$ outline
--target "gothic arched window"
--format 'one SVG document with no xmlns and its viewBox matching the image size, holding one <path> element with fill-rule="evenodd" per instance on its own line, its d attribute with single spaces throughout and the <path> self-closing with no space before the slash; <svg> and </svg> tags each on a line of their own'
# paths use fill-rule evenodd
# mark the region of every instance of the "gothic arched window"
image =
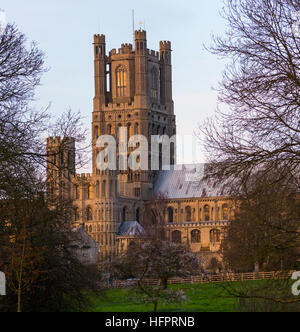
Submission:
<svg viewBox="0 0 300 332">
<path fill-rule="evenodd" d="M 124 67 L 119 67 L 116 72 L 117 88 L 117 96 L 120 97 L 124 97 L 126 94 L 127 76 L 127 73 Z"/>
<path fill-rule="evenodd" d="M 96 183 L 96 197 L 99 198 L 100 196 L 100 184 L 98 180 Z"/>
<path fill-rule="evenodd" d="M 156 68 L 152 68 L 151 73 L 151 89 L 156 90 L 158 90 L 158 76 Z"/>
<path fill-rule="evenodd" d="M 123 207 L 122 212 L 122 222 L 125 222 L 126 221 L 127 211 L 127 207 Z"/>
<path fill-rule="evenodd" d="M 158 87 L 159 81 L 158 76 L 158 72 L 156 68 L 152 68 L 151 73 L 151 94 L 152 98 L 158 98 Z"/>
<path fill-rule="evenodd" d="M 93 189 L 92 185 L 89 185 L 88 188 L 88 197 L 89 201 L 91 199 L 93 199 Z"/>
<path fill-rule="evenodd" d="M 174 211 L 172 207 L 169 207 L 168 210 L 168 221 L 169 223 L 173 223 L 174 221 Z"/>
<path fill-rule="evenodd" d="M 173 232 L 172 233 L 172 242 L 175 243 L 181 243 L 181 232 L 179 231 L 175 231 Z"/>
<path fill-rule="evenodd" d="M 106 181 L 105 179 L 102 183 L 102 190 L 101 188 L 102 193 L 102 197 L 105 197 L 106 195 Z"/>
<path fill-rule="evenodd" d="M 100 127 L 96 126 L 94 128 L 94 137 L 96 140 L 99 136 L 99 128 Z"/>
<path fill-rule="evenodd" d="M 134 127 L 134 135 L 138 135 L 139 133 L 139 125 L 137 122 Z"/>
<path fill-rule="evenodd" d="M 93 215 L 91 207 L 87 207 L 86 212 L 86 216 L 88 221 L 92 221 L 93 219 Z"/>
<path fill-rule="evenodd" d="M 220 242 L 221 234 L 220 230 L 216 229 L 214 229 L 210 231 L 210 242 L 213 243 L 218 243 Z"/>
<path fill-rule="evenodd" d="M 132 137 L 131 136 L 131 123 L 129 123 L 127 124 L 127 128 L 128 138 Z"/>
<path fill-rule="evenodd" d="M 191 233 L 191 242 L 194 243 L 199 243 L 201 242 L 200 237 L 201 234 L 199 230 L 193 230 Z"/>
<path fill-rule="evenodd" d="M 210 209 L 208 205 L 205 205 L 204 208 L 204 221 L 209 221 L 210 219 Z"/>
<path fill-rule="evenodd" d="M 187 206 L 185 209 L 186 216 L 186 220 L 187 222 L 191 222 L 192 220 L 192 210 L 190 206 Z"/>
<path fill-rule="evenodd" d="M 79 191 L 79 186 L 78 185 L 74 185 L 74 196 L 75 200 L 78 200 L 80 198 Z"/>
</svg>

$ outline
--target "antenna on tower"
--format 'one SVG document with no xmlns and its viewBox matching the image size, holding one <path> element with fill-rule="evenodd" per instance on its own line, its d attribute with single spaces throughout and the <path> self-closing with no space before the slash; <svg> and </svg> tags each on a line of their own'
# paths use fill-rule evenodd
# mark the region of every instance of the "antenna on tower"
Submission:
<svg viewBox="0 0 300 332">
<path fill-rule="evenodd" d="M 133 35 L 133 49 L 135 45 L 135 13 L 133 8 L 132 13 L 132 21 Z"/>
</svg>

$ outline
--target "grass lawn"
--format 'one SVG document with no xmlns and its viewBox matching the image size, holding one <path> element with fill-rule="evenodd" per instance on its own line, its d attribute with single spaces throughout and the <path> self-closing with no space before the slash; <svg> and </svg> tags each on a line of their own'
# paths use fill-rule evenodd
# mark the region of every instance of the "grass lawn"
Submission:
<svg viewBox="0 0 300 332">
<path fill-rule="evenodd" d="M 233 298 L 228 297 L 224 290 L 220 286 L 219 284 L 195 284 L 193 285 L 184 284 L 180 285 L 173 285 L 168 287 L 175 289 L 183 289 L 189 300 L 185 303 L 180 305 L 174 304 L 165 305 L 161 304 L 158 307 L 158 311 L 163 312 L 233 312 L 237 310 L 238 306 L 238 300 Z M 94 312 L 153 312 L 153 305 L 142 305 L 129 302 L 128 297 L 128 292 L 131 290 L 125 289 L 113 289 L 106 292 L 105 298 L 92 298 L 92 307 L 87 311 Z"/>
</svg>

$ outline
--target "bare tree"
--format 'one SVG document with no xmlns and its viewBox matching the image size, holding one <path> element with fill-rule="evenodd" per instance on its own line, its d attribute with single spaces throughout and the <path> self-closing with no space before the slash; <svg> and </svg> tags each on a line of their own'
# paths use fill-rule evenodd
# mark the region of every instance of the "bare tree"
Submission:
<svg viewBox="0 0 300 332">
<path fill-rule="evenodd" d="M 214 118 L 208 119 L 200 131 L 204 136 L 204 144 L 209 157 L 209 175 L 230 184 L 233 199 L 236 203 L 236 220 L 232 221 L 223 245 L 224 257 L 230 267 L 237 270 L 251 270 L 257 262 L 264 268 L 290 268 L 297 260 L 296 253 L 299 248 L 299 203 L 297 195 L 299 191 L 300 137 L 300 60 L 299 56 L 300 46 L 299 34 L 295 32 L 297 13 L 300 9 L 299 0 L 225 0 L 222 14 L 228 26 L 225 37 L 213 37 L 213 46 L 209 48 L 212 53 L 229 61 L 218 89 L 220 105 Z M 233 291 L 231 286 L 232 293 L 243 299 L 279 302 L 289 302 L 290 289 L 284 288 L 286 295 L 275 294 L 271 282 L 265 289 L 259 288 L 246 292 L 246 288 Z"/>
<path fill-rule="evenodd" d="M 266 173 L 276 165 L 281 164 L 293 173 L 298 172 L 300 159 L 299 149 L 300 143 L 300 129 L 299 124 L 300 112 L 300 60 L 299 56 L 300 46 L 300 40 L 299 35 L 295 34 L 295 13 L 300 10 L 299 1 L 287 0 L 225 0 L 223 15 L 227 23 L 228 29 L 225 37 L 214 37 L 214 45 L 210 48 L 211 52 L 230 61 L 224 73 L 219 88 L 219 102 L 225 104 L 229 109 L 218 108 L 216 117 L 207 121 L 205 125 L 201 130 L 205 137 L 205 146 L 210 158 L 212 174 L 224 178 L 231 176 L 247 176 L 259 167 L 267 162 L 270 167 L 265 169 Z"/>
<path fill-rule="evenodd" d="M 36 110 L 32 108 L 35 89 L 39 84 L 41 75 L 44 71 L 44 56 L 34 43 L 28 44 L 25 37 L 15 25 L 8 24 L 5 30 L 0 37 L 0 225 L 0 269 L 5 271 L 8 277 L 8 296 L 0 300 L 1 311 L 61 311 L 72 308 L 76 309 L 85 303 L 86 295 L 81 292 L 85 289 L 95 289 L 95 272 L 86 273 L 86 269 L 72 253 L 72 222 L 73 212 L 71 199 L 58 201 L 56 206 L 49 208 L 49 204 L 44 198 L 46 187 L 45 167 L 49 157 L 46 150 L 46 136 L 62 136 L 61 145 L 55 152 L 56 156 L 65 148 L 63 137 L 69 137 L 80 143 L 85 135 L 80 116 L 69 110 L 53 122 L 48 110 Z M 58 165 L 68 170 L 69 164 Z"/>
<path fill-rule="evenodd" d="M 115 277 L 124 278 L 133 278 L 137 280 L 137 286 L 134 292 L 134 300 L 142 299 L 144 303 L 153 303 L 155 313 L 160 303 L 165 302 L 171 303 L 181 302 L 185 300 L 184 292 L 168 289 L 168 282 L 171 277 L 186 277 L 198 273 L 200 269 L 200 263 L 197 255 L 189 252 L 186 247 L 180 244 L 173 243 L 167 238 L 166 231 L 166 220 L 167 206 L 165 196 L 161 194 L 152 198 L 146 205 L 143 225 L 147 232 L 147 237 L 137 238 L 134 245 L 130 246 L 127 251 L 113 261 L 109 268 Z M 158 286 L 149 286 L 147 281 L 150 277 L 159 280 Z"/>
<path fill-rule="evenodd" d="M 99 277 L 96 266 L 86 266 L 82 264 L 73 249 L 74 241 L 74 235 L 70 221 L 72 217 L 72 211 L 68 205 L 50 209 L 42 193 L 37 193 L 33 183 L 21 187 L 19 180 L 18 182 L 19 189 L 14 189 L 14 195 L 8 199 L 0 201 L 0 269 L 6 273 L 7 279 L 7 296 L 0 299 L 0 311 L 11 312 L 59 312 L 73 310 L 77 311 L 84 309 L 88 302 L 88 298 L 85 291 L 97 294 L 99 290 L 97 282 Z"/>
<path fill-rule="evenodd" d="M 150 239 L 142 241 L 137 241 L 135 245 L 130 247 L 127 252 L 114 260 L 110 266 L 110 270 L 115 277 L 122 278 L 133 278 L 137 280 L 137 285 L 135 291 L 136 294 L 140 294 L 136 298 L 141 297 L 145 302 L 154 304 L 154 312 L 157 311 L 159 303 L 166 302 L 179 302 L 183 300 L 184 294 L 182 291 L 178 292 L 176 290 L 168 289 L 168 280 L 173 277 L 185 277 L 195 274 L 199 270 L 198 259 L 194 254 L 187 252 L 185 247 L 167 241 L 154 239 Z M 147 282 L 148 278 L 158 279 L 159 283 L 155 286 L 149 286 Z"/>
</svg>

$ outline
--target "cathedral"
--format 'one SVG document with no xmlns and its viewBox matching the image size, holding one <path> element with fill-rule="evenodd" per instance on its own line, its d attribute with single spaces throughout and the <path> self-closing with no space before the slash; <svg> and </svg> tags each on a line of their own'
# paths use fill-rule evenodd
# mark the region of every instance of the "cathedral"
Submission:
<svg viewBox="0 0 300 332">
<path fill-rule="evenodd" d="M 219 260 L 219 252 L 223 231 L 228 224 L 232 211 L 229 197 L 220 185 L 203 180 L 197 176 L 200 165 L 186 165 L 176 167 L 176 148 L 172 143 L 169 152 L 169 170 L 160 166 L 158 170 L 134 170 L 128 169 L 100 170 L 97 166 L 97 157 L 100 151 L 97 142 L 98 138 L 104 135 L 111 135 L 118 141 L 121 127 L 127 129 L 128 139 L 135 135 L 142 135 L 148 139 L 148 158 L 151 165 L 151 139 L 153 135 L 176 136 L 176 120 L 172 95 L 172 54 L 170 41 L 160 41 L 158 52 L 148 49 L 146 31 L 138 30 L 135 34 L 135 44 L 122 44 L 118 50 L 114 49 L 107 53 L 105 35 L 94 35 L 94 69 L 95 91 L 92 119 L 92 174 L 76 174 L 75 163 L 75 141 L 71 138 L 50 137 L 47 141 L 48 163 L 47 173 L 48 179 L 48 195 L 66 195 L 74 201 L 74 222 L 76 227 L 84 227 L 85 231 L 99 244 L 99 262 L 113 257 L 124 251 L 136 238 L 148 235 L 143 225 L 147 203 L 155 196 L 164 200 L 164 228 L 169 240 L 186 245 L 190 250 L 204 257 L 208 265 L 214 260 Z M 119 142 L 116 157 L 118 166 L 124 154 L 119 153 Z M 127 153 L 132 152 L 133 148 L 129 147 Z M 59 171 L 65 163 L 67 167 Z"/>
</svg>

